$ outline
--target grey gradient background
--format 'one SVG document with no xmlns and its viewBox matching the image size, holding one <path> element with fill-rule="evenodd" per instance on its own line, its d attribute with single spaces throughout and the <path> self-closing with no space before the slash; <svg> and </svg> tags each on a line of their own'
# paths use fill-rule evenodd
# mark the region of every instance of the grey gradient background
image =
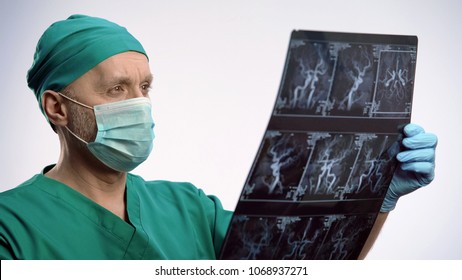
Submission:
<svg viewBox="0 0 462 280">
<path fill-rule="evenodd" d="M 2 0 L 0 4 L 0 78 L 1 92 L 0 129 L 0 191 L 12 188 L 39 172 L 45 166 L 57 161 L 59 153 L 59 142 L 41 114 L 34 96 L 27 86 L 25 76 L 31 64 L 36 44 L 43 31 L 52 23 L 77 13 L 103 17 L 123 25 L 142 42 L 150 57 L 150 63 L 155 79 L 151 96 L 156 127 L 155 148 L 149 159 L 133 172 L 147 179 L 162 179 L 192 182 L 207 193 L 218 195 L 227 209 L 234 208 L 268 122 L 280 82 L 290 34 L 293 29 L 418 35 L 419 39 L 418 55 L 412 120 L 439 136 L 439 145 L 437 151 L 436 180 L 428 187 L 401 199 L 397 207 L 391 214 L 368 259 L 462 259 L 462 222 L 460 217 L 462 192 L 459 169 L 462 152 L 458 141 L 462 136 L 461 110 L 462 98 L 460 71 L 461 53 L 462 4 L 456 0 L 402 1 L 397 0 L 383 1 L 334 0 L 328 1 L 278 1 L 274 0 L 240 1 L 135 1 L 104 0 L 100 1 Z"/>
</svg>

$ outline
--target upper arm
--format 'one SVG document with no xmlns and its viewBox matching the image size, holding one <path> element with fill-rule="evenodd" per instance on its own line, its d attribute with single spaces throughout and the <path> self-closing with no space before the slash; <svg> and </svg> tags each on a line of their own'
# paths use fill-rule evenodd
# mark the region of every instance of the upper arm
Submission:
<svg viewBox="0 0 462 280">
<path fill-rule="evenodd" d="M 212 236 L 216 257 L 219 254 L 231 220 L 233 213 L 232 211 L 226 210 L 224 209 L 220 200 L 216 196 L 210 195 L 206 195 L 199 189 L 199 194 L 204 201 L 205 206 Z"/>
<path fill-rule="evenodd" d="M 11 248 L 5 239 L 1 236 L 0 237 L 0 260 L 10 260 L 15 259 L 13 254 Z"/>
</svg>

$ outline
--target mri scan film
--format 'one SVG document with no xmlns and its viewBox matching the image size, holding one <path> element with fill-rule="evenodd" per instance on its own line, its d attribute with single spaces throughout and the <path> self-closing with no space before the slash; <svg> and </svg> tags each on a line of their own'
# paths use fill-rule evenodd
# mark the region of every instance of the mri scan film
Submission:
<svg viewBox="0 0 462 280">
<path fill-rule="evenodd" d="M 271 117 L 239 199 L 219 257 L 223 259 L 279 259 L 283 260 L 320 259 L 355 259 L 359 256 L 377 216 L 397 165 L 396 155 L 401 149 L 402 128 L 410 122 L 418 39 L 414 36 L 300 31 L 294 31 L 291 36 L 285 65 L 279 90 Z"/>
</svg>

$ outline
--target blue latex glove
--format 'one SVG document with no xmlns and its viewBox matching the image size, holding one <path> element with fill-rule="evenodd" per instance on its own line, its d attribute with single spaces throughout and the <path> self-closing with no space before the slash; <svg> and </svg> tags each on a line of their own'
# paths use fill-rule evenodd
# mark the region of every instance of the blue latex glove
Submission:
<svg viewBox="0 0 462 280">
<path fill-rule="evenodd" d="M 435 157 L 435 150 L 437 143 L 437 136 L 430 133 L 426 133 L 422 127 L 414 124 L 409 124 L 404 127 L 404 137 L 402 144 L 407 149 L 397 154 L 397 159 L 400 163 L 395 172 L 380 210 L 380 212 L 389 212 L 394 209 L 399 198 L 416 190 L 421 187 L 428 185 L 434 179 Z"/>
</svg>

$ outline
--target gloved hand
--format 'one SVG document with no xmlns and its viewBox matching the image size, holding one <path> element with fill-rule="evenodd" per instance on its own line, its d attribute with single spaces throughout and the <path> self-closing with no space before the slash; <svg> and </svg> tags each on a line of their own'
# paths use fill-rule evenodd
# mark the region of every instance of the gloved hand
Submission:
<svg viewBox="0 0 462 280">
<path fill-rule="evenodd" d="M 380 212 L 389 212 L 394 209 L 399 198 L 416 190 L 421 187 L 428 185 L 434 179 L 435 157 L 435 150 L 437 143 L 437 136 L 430 133 L 426 133 L 422 127 L 414 124 L 409 124 L 404 127 L 404 138 L 402 143 L 406 150 L 397 154 L 397 159 L 400 163 L 395 172 L 380 210 Z"/>
</svg>

